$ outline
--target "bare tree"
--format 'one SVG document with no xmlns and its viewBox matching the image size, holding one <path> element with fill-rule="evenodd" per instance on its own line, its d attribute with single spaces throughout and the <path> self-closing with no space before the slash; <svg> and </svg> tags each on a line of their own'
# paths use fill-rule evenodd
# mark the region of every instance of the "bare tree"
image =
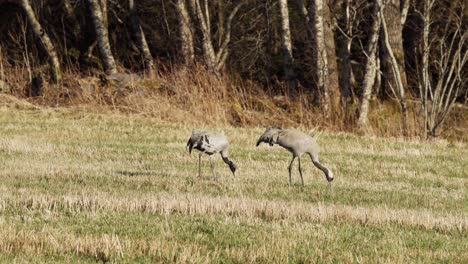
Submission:
<svg viewBox="0 0 468 264">
<path fill-rule="evenodd" d="M 401 13 L 400 22 L 403 27 L 406 22 L 407 17 L 410 6 L 410 0 L 401 0 Z"/>
<path fill-rule="evenodd" d="M 147 43 L 144 31 L 143 31 L 139 20 L 137 11 L 137 7 L 134 0 L 128 0 L 130 25 L 132 33 L 134 37 L 141 56 L 143 59 L 145 67 L 150 74 L 151 75 L 154 69 L 154 65 L 152 56 Z"/>
<path fill-rule="evenodd" d="M 402 34 L 403 28 L 401 23 L 403 18 L 400 8 L 400 0 L 382 0 L 385 5 L 384 15 L 386 19 L 387 31 L 387 39 L 398 65 L 398 69 L 402 84 L 405 89 L 407 88 L 407 80 L 405 66 L 405 56 L 403 46 L 403 38 Z M 391 56 L 387 53 L 387 49 L 382 49 L 382 59 L 381 57 L 383 75 L 386 80 L 385 85 L 394 90 L 398 85 L 394 77 L 394 69 L 393 69 Z M 382 46 L 386 46 L 386 44 L 382 42 Z M 383 37 L 381 41 L 384 41 Z"/>
<path fill-rule="evenodd" d="M 363 92 L 362 96 L 359 110 L 358 127 L 364 132 L 367 128 L 368 124 L 368 120 L 369 102 L 371 95 L 373 86 L 375 82 L 376 76 L 376 53 L 378 42 L 379 36 L 379 32 L 381 25 L 381 18 L 380 13 L 383 6 L 381 0 L 375 0 L 374 4 L 373 13 L 373 19 L 372 26 L 366 52 L 367 54 L 367 61 L 365 69 L 365 74 L 363 84 Z"/>
<path fill-rule="evenodd" d="M 452 15 L 457 18 L 448 20 L 444 17 L 444 22 L 452 24 L 454 30 L 447 30 L 443 32 L 442 36 L 434 36 L 430 39 L 431 31 L 430 26 L 434 22 L 432 11 L 436 2 L 435 0 L 424 0 L 424 9 L 421 14 L 423 21 L 422 56 L 422 68 L 420 72 L 419 92 L 421 100 L 422 109 L 424 114 L 424 137 L 435 137 L 437 130 L 443 123 L 451 109 L 455 101 L 462 86 L 466 84 L 466 75 L 462 72 L 468 59 L 468 51 L 466 47 L 466 41 L 468 37 L 468 32 L 463 26 L 463 7 L 460 15 L 453 11 Z M 435 69 L 434 74 L 431 74 L 430 68 Z"/>
<path fill-rule="evenodd" d="M 184 63 L 187 65 L 191 65 L 194 61 L 195 57 L 193 42 L 192 25 L 191 19 L 188 12 L 185 0 L 177 0 L 176 7 L 178 14 L 179 23 L 179 27 L 181 42 L 181 48 L 184 59 Z M 221 38 L 221 33 L 220 36 Z"/>
<path fill-rule="evenodd" d="M 328 68 L 328 57 L 325 42 L 325 33 L 323 17 L 323 0 L 314 0 L 314 8 L 313 12 L 314 22 L 314 36 L 316 48 L 316 59 L 315 66 L 316 64 L 317 85 L 319 90 L 320 96 L 320 104 L 323 111 L 324 117 L 327 118 L 330 116 L 330 97 L 327 85 L 328 85 L 328 79 L 329 75 Z"/>
<path fill-rule="evenodd" d="M 280 13 L 281 21 L 281 27 L 282 31 L 281 35 L 281 39 L 283 55 L 283 67 L 286 81 L 287 80 L 289 92 L 294 96 L 296 86 L 295 75 L 293 67 L 293 58 L 291 38 L 289 19 L 289 13 L 287 0 L 279 0 Z"/>
<path fill-rule="evenodd" d="M 324 41 L 326 49 L 325 50 L 327 55 L 328 69 L 327 87 L 330 98 L 330 104 L 333 114 L 339 115 L 341 112 L 340 103 L 340 99 L 342 95 L 340 91 L 338 73 L 339 73 L 338 69 L 336 53 L 335 39 L 335 35 L 334 30 L 336 22 L 331 9 L 333 1 L 329 0 L 324 0 L 323 11 L 324 36 L 325 40 Z"/>
<path fill-rule="evenodd" d="M 348 99 L 350 98 L 353 99 L 353 93 L 351 85 L 352 83 L 352 69 L 350 55 L 351 57 L 351 47 L 353 39 L 353 31 L 354 29 L 353 22 L 356 18 L 357 11 L 352 8 L 353 0 L 343 0 L 336 4 L 341 4 L 341 8 L 342 16 L 340 20 L 342 27 L 338 26 L 339 33 L 337 37 L 337 48 L 338 56 L 341 60 L 339 70 L 339 80 L 342 97 L 342 105 L 346 108 Z"/>
<path fill-rule="evenodd" d="M 319 91 L 322 96 L 321 105 L 328 101 L 331 105 L 326 107 L 324 112 L 328 113 L 331 106 L 335 113 L 339 113 L 340 103 L 340 98 L 346 93 L 340 92 L 339 77 L 339 71 L 337 61 L 334 31 L 335 18 L 330 10 L 331 1 L 324 0 L 329 4 L 322 4 L 321 21 L 320 25 L 324 28 L 319 33 L 323 36 L 323 40 L 317 44 L 320 37 L 316 33 L 317 20 L 315 6 L 317 2 L 309 2 L 309 7 L 307 8 L 303 0 L 297 0 L 296 3 L 299 11 L 304 18 L 308 40 L 313 48 L 313 53 L 312 60 L 314 62 L 311 69 L 315 74 L 318 80 L 318 87 L 326 88 L 325 92 L 319 89 Z M 325 56 L 326 53 L 327 70 L 326 68 L 327 75 L 324 79 L 324 60 L 318 60 L 320 55 Z M 325 47 L 321 53 L 317 50 L 318 45 Z M 321 81 L 326 81 L 325 87 L 320 85 Z"/>
<path fill-rule="evenodd" d="M 104 16 L 101 5 L 97 0 L 88 0 L 90 7 L 91 17 L 94 25 L 97 41 L 98 46 L 102 62 L 103 62 L 105 72 L 109 75 L 117 73 L 116 63 L 112 54 L 109 39 L 107 25 L 105 18 L 107 15 Z"/>
<path fill-rule="evenodd" d="M 26 15 L 28 19 L 29 24 L 30 24 L 35 35 L 40 41 L 43 47 L 49 58 L 49 62 L 52 81 L 56 82 L 61 79 L 60 63 L 54 46 L 51 41 L 47 33 L 45 32 L 40 23 L 37 19 L 35 14 L 28 0 L 20 0 L 19 2 Z"/>
<path fill-rule="evenodd" d="M 384 5 L 380 5 L 380 14 L 382 23 L 383 39 L 387 53 L 389 57 L 390 62 L 392 69 L 392 73 L 393 79 L 396 85 L 396 92 L 391 85 L 392 92 L 397 95 L 400 105 L 401 115 L 402 119 L 402 123 L 403 135 L 406 136 L 408 135 L 407 112 L 405 93 L 404 78 L 400 71 L 401 69 L 400 65 L 397 59 L 394 54 L 391 43 L 390 42 L 389 33 L 386 22 L 384 14 Z"/>
<path fill-rule="evenodd" d="M 203 7 L 199 0 L 194 0 L 194 7 L 196 16 L 200 25 L 201 31 L 203 36 L 202 41 L 203 48 L 205 60 L 209 68 L 215 72 L 219 72 L 224 65 L 229 53 L 228 44 L 230 43 L 231 35 L 231 28 L 233 19 L 239 10 L 242 4 L 240 1 L 232 10 L 225 24 L 225 28 L 223 30 L 224 33 L 220 42 L 221 44 L 216 52 L 213 46 L 213 43 L 211 31 L 211 19 L 209 9 L 209 0 L 202 0 Z"/>
</svg>

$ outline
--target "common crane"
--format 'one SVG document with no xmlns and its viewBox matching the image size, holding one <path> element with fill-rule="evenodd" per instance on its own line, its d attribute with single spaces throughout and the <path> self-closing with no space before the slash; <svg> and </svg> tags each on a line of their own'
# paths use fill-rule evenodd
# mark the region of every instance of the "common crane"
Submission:
<svg viewBox="0 0 468 264">
<path fill-rule="evenodd" d="M 203 153 L 209 156 L 211 170 L 214 178 L 216 178 L 214 171 L 214 165 L 211 158 L 212 154 L 220 153 L 223 160 L 229 167 L 234 176 L 237 166 L 229 159 L 228 155 L 228 151 L 229 143 L 226 137 L 223 132 L 219 132 L 200 130 L 193 130 L 191 135 L 187 143 L 186 147 L 191 155 L 192 149 L 195 149 L 199 151 L 199 167 L 198 176 L 201 177 L 201 157 Z"/>
<path fill-rule="evenodd" d="M 267 143 L 271 146 L 277 144 L 286 149 L 293 154 L 293 156 L 288 168 L 289 172 L 289 185 L 291 185 L 291 176 L 292 166 L 295 159 L 298 158 L 299 162 L 299 169 L 302 185 L 304 186 L 303 176 L 301 166 L 301 160 L 300 158 L 303 153 L 306 153 L 310 156 L 313 163 L 317 168 L 323 171 L 328 182 L 330 183 L 334 178 L 332 171 L 321 164 L 320 165 L 318 153 L 319 149 L 315 140 L 308 135 L 300 131 L 293 129 L 284 129 L 276 127 L 270 127 L 265 130 L 265 132 L 261 135 L 256 144 L 257 148 L 262 142 Z"/>
</svg>

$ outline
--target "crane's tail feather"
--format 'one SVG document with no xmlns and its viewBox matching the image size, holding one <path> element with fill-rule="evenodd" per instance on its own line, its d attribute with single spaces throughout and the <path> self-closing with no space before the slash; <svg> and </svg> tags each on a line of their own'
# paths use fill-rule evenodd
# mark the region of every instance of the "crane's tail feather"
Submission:
<svg viewBox="0 0 468 264">
<path fill-rule="evenodd" d="M 193 144 L 192 138 L 190 138 L 187 143 L 186 147 L 186 151 L 187 149 L 190 155 L 191 155 L 191 153 L 193 148 L 194 142 Z"/>
</svg>

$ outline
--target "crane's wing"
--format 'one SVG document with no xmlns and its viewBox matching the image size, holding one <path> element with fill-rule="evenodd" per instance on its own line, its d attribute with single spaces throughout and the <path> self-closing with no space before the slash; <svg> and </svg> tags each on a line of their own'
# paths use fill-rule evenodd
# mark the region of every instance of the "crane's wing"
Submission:
<svg viewBox="0 0 468 264">
<path fill-rule="evenodd" d="M 193 148 L 206 153 L 211 154 L 219 152 L 228 147 L 228 141 L 224 134 L 215 132 L 207 131 L 193 131 L 191 136 L 188 141 L 186 147 L 190 154 Z"/>
<path fill-rule="evenodd" d="M 202 144 L 200 147 L 204 150 L 200 150 L 209 154 L 212 153 L 216 153 L 220 152 L 228 147 L 229 143 L 225 135 L 221 133 L 213 132 L 215 133 L 210 133 L 204 136 L 203 139 Z"/>
</svg>

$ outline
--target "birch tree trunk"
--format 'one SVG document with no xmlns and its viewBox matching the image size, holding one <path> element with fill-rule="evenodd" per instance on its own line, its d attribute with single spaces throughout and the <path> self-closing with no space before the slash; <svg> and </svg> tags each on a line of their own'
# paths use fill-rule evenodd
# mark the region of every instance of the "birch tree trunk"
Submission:
<svg viewBox="0 0 468 264">
<path fill-rule="evenodd" d="M 225 13 L 224 0 L 218 0 L 218 46 L 220 46 L 223 44 L 221 43 L 224 33 L 224 27 Z"/>
<path fill-rule="evenodd" d="M 343 30 L 337 37 L 337 41 L 338 49 L 337 48 L 338 55 L 341 59 L 339 70 L 339 82 L 341 90 L 342 98 L 342 104 L 346 109 L 347 103 L 349 98 L 353 99 L 352 97 L 353 95 L 351 85 L 351 63 L 350 58 L 351 52 L 351 48 L 353 33 L 353 27 L 351 15 L 351 0 L 344 0 L 341 2 L 342 6 L 341 6 L 343 15 L 342 20 L 340 20 Z"/>
<path fill-rule="evenodd" d="M 31 26 L 33 31 L 36 36 L 40 41 L 43 47 L 49 58 L 49 62 L 51 74 L 51 78 L 53 82 L 58 82 L 61 78 L 61 73 L 59 60 L 54 46 L 51 41 L 47 33 L 46 33 L 37 19 L 35 14 L 28 0 L 21 0 L 20 4 L 26 15 L 29 23 Z"/>
<path fill-rule="evenodd" d="M 293 59 L 291 37 L 289 20 L 289 16 L 288 5 L 287 0 L 279 0 L 280 12 L 281 22 L 281 26 L 282 32 L 281 37 L 283 56 L 283 66 L 286 82 L 287 80 L 289 92 L 294 96 L 295 92 L 296 85 L 295 80 L 295 75 L 293 67 Z"/>
<path fill-rule="evenodd" d="M 181 40 L 181 48 L 184 59 L 185 65 L 189 65 L 193 64 L 195 57 L 193 42 L 192 25 L 191 21 L 186 5 L 185 0 L 177 0 L 176 7 L 178 13 L 179 21 L 179 28 Z"/>
<path fill-rule="evenodd" d="M 451 2 L 448 8 L 451 11 L 440 14 L 432 12 L 438 4 L 438 0 L 424 0 L 424 10 L 421 14 L 423 22 L 422 54 L 421 63 L 419 90 L 424 114 L 424 133 L 425 137 L 437 137 L 436 131 L 443 123 L 457 99 L 461 90 L 466 89 L 467 77 L 465 64 L 468 62 L 468 51 L 465 44 L 468 40 L 468 33 L 465 28 L 466 22 L 462 18 L 466 10 L 463 3 L 457 2 Z M 435 30 L 431 31 L 431 25 L 440 23 L 441 22 L 451 25 L 445 26 L 445 30 L 439 31 Z"/>
<path fill-rule="evenodd" d="M 366 131 L 368 126 L 368 121 L 369 101 L 371 96 L 372 90 L 376 77 L 376 55 L 377 45 L 379 37 L 379 32 L 381 25 L 380 7 L 382 4 L 382 0 L 375 0 L 373 11 L 373 21 L 367 48 L 367 55 L 368 57 L 365 69 L 365 74 L 363 84 L 363 92 L 360 106 L 359 110 L 358 127 L 361 131 Z"/>
<path fill-rule="evenodd" d="M 97 0 L 88 0 L 90 7 L 91 16 L 96 34 L 97 42 L 102 62 L 103 62 L 104 69 L 107 75 L 109 75 L 117 73 L 116 63 L 112 54 L 109 39 L 107 26 L 104 22 L 103 12 L 102 12 L 100 4 Z"/>
<path fill-rule="evenodd" d="M 387 28 L 388 36 L 388 41 L 396 59 L 398 64 L 398 70 L 404 88 L 406 89 L 407 85 L 407 81 L 405 67 L 405 56 L 403 47 L 402 26 L 401 22 L 402 20 L 402 15 L 400 9 L 400 0 L 384 0 L 385 8 L 384 15 L 386 19 Z M 390 86 L 390 89 L 396 89 L 397 85 L 398 85 L 394 77 L 392 62 L 390 56 L 384 48 L 383 53 L 383 57 L 381 58 L 383 69 L 384 76 L 386 79 L 386 85 Z M 385 46 L 385 43 L 382 43 L 382 46 Z"/>
<path fill-rule="evenodd" d="M 314 32 L 316 48 L 316 73 L 318 82 L 317 84 L 320 95 L 320 103 L 325 118 L 329 118 L 330 114 L 330 98 L 328 88 L 328 79 L 329 75 L 328 68 L 328 57 L 326 48 L 324 27 L 323 14 L 323 0 L 314 0 L 314 10 L 313 14 L 314 18 Z"/>
<path fill-rule="evenodd" d="M 208 66 L 213 72 L 218 73 L 221 68 L 224 67 L 229 51 L 228 46 L 230 42 L 231 34 L 231 27 L 234 16 L 236 15 L 240 8 L 243 3 L 239 2 L 232 10 L 228 18 L 222 31 L 224 32 L 221 40 L 219 40 L 220 45 L 216 52 L 214 48 L 211 31 L 210 16 L 209 9 L 208 0 L 204 0 L 203 9 L 199 0 L 194 0 L 195 9 L 195 13 L 197 18 L 200 25 L 201 31 L 203 36 L 202 41 L 205 59 Z"/>
<path fill-rule="evenodd" d="M 109 0 L 98 0 L 100 4 L 102 15 L 102 20 L 106 28 L 108 27 L 108 5 L 107 1 Z"/>
<path fill-rule="evenodd" d="M 211 32 L 210 17 L 208 5 L 208 0 L 204 0 L 205 6 L 204 4 L 205 10 L 203 10 L 199 0 L 195 0 L 195 12 L 197 16 L 200 26 L 202 33 L 202 42 L 205 60 L 209 68 L 216 71 L 216 57 L 212 43 L 211 36 Z"/>
<path fill-rule="evenodd" d="M 144 32 L 140 24 L 137 12 L 137 8 L 134 0 L 129 0 L 128 2 L 129 6 L 130 26 L 138 47 L 140 54 L 143 59 L 146 70 L 152 75 L 154 69 L 154 65 L 152 56 L 148 46 Z"/>
<path fill-rule="evenodd" d="M 390 40 L 389 33 L 389 29 L 388 31 L 387 25 L 384 14 L 384 7 L 382 4 L 380 8 L 381 9 L 380 13 L 383 32 L 383 40 L 385 44 L 386 50 L 389 56 L 394 78 L 394 82 L 396 83 L 397 92 L 398 94 L 401 111 L 402 123 L 403 135 L 406 136 L 408 135 L 407 112 L 405 94 L 405 90 L 404 81 L 406 81 L 400 71 L 401 70 L 400 65 L 397 58 L 394 54 Z"/>
<path fill-rule="evenodd" d="M 401 0 L 401 14 L 400 21 L 402 28 L 406 22 L 407 17 L 410 6 L 410 0 Z"/>
<path fill-rule="evenodd" d="M 428 123 L 428 94 L 430 89 L 429 74 L 429 37 L 431 18 L 431 10 L 435 0 L 424 0 L 423 23 L 423 32 L 422 71 L 422 80 L 419 82 L 421 103 L 423 109 L 424 115 L 424 138 L 427 139 L 429 127 Z"/>
<path fill-rule="evenodd" d="M 325 47 L 325 51 L 327 55 L 328 67 L 327 72 L 328 76 L 327 81 L 328 81 L 327 86 L 330 98 L 331 113 L 338 115 L 341 115 L 341 110 L 340 103 L 342 95 L 340 91 L 338 74 L 339 74 L 337 62 L 335 41 L 334 30 L 334 18 L 330 9 L 331 4 L 332 0 L 322 0 L 325 1 L 323 8 L 324 27 Z"/>
</svg>

